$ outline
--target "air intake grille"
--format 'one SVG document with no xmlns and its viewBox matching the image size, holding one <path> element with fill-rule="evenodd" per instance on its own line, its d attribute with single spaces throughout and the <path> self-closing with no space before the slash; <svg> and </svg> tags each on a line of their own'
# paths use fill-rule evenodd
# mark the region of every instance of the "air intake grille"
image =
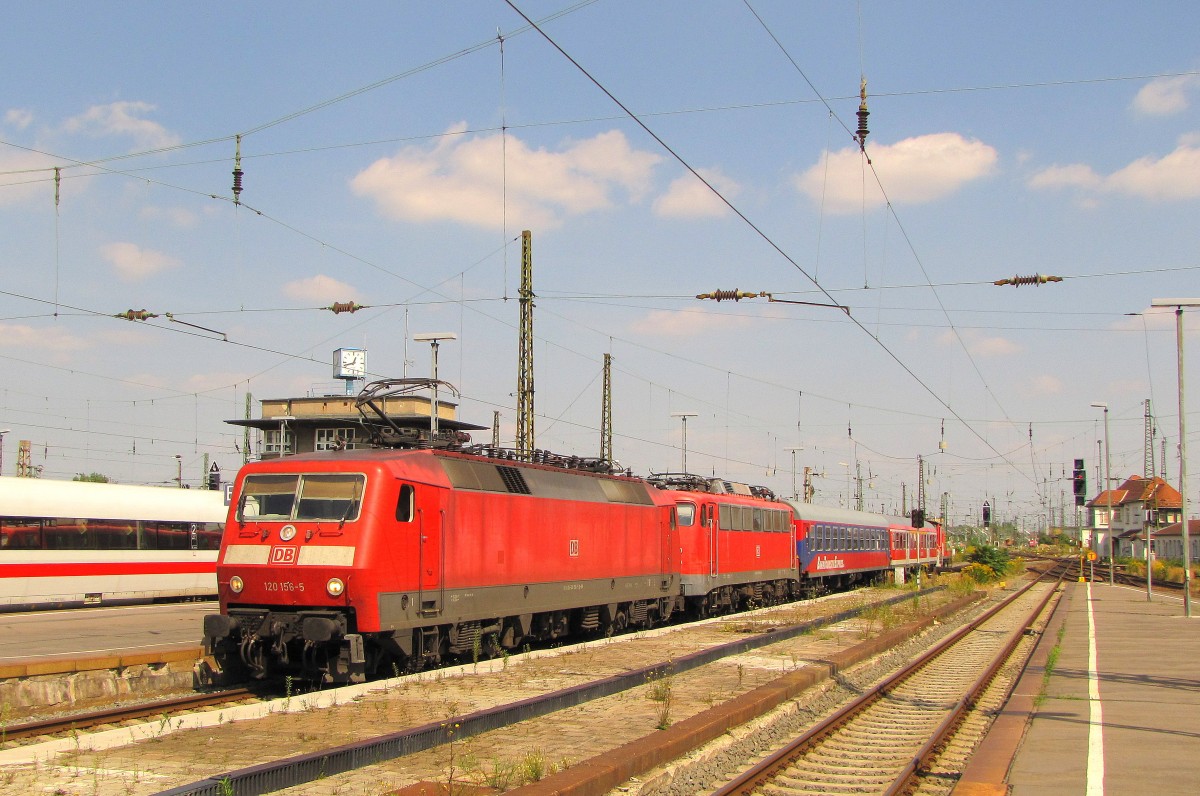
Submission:
<svg viewBox="0 0 1200 796">
<path fill-rule="evenodd" d="M 498 466 L 497 469 L 507 489 L 511 493 L 524 494 L 530 494 L 531 490 L 525 480 L 523 473 L 517 468 L 502 466 Z"/>
</svg>

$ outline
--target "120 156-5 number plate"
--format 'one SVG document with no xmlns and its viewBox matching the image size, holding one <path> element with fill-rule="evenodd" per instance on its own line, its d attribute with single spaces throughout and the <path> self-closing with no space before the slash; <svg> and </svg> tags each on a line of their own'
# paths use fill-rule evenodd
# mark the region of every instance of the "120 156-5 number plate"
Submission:
<svg viewBox="0 0 1200 796">
<path fill-rule="evenodd" d="M 304 583 L 295 583 L 288 581 L 282 581 L 278 582 L 265 582 L 263 585 L 265 591 L 270 592 L 304 592 L 305 588 Z"/>
</svg>

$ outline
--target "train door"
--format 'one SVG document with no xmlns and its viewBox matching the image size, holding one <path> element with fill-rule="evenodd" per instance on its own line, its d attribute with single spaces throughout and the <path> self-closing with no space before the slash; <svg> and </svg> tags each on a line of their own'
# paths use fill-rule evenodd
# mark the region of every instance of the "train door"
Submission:
<svg viewBox="0 0 1200 796">
<path fill-rule="evenodd" d="M 710 503 L 706 506 L 707 517 L 708 541 L 707 549 L 709 572 L 710 577 L 716 578 L 719 573 L 719 518 L 714 504 Z"/>
<path fill-rule="evenodd" d="M 680 566 L 677 539 L 678 530 L 677 513 L 677 507 L 673 505 L 669 509 L 666 529 L 660 533 L 661 540 L 660 559 L 660 583 L 663 590 L 669 589 L 673 584 L 672 573 L 676 572 Z"/>
<path fill-rule="evenodd" d="M 443 490 L 427 485 L 405 483 L 401 485 L 396 519 L 402 520 L 405 515 L 415 523 L 416 537 L 416 574 L 417 602 L 419 613 L 424 616 L 435 616 L 441 613 L 444 601 L 445 543 L 445 498 Z"/>
</svg>

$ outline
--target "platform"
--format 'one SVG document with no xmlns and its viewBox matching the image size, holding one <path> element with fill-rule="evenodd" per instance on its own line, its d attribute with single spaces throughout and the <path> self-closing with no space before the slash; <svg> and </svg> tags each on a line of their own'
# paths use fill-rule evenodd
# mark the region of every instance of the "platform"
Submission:
<svg viewBox="0 0 1200 796">
<path fill-rule="evenodd" d="M 87 608 L 0 614 L 0 677 L 19 677 L 27 674 L 77 670 L 95 665 L 108 666 L 106 662 L 116 657 L 149 656 L 186 650 L 194 653 L 201 645 L 203 616 L 218 610 L 216 601 Z"/>
<path fill-rule="evenodd" d="M 1200 784 L 1200 600 L 1193 598 L 1193 618 L 1185 618 L 1182 597 L 1155 592 L 1149 601 L 1144 590 L 1098 582 L 1071 583 L 1023 679 L 954 791 L 957 796 L 1060 796 L 1064 794 L 1133 794 L 1194 792 Z"/>
</svg>

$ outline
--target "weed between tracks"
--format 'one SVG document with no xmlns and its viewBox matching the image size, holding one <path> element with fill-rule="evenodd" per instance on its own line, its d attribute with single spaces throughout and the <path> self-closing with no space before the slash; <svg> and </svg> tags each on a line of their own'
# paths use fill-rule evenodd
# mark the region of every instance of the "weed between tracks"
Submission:
<svg viewBox="0 0 1200 796">
<path fill-rule="evenodd" d="M 1055 644 L 1048 654 L 1047 661 L 1045 666 L 1040 690 L 1034 700 L 1035 707 L 1039 707 L 1048 697 L 1047 691 L 1050 679 L 1056 667 L 1061 650 L 1062 639 L 1065 633 L 1066 627 L 1065 622 L 1059 629 L 1055 640 Z"/>
<path fill-rule="evenodd" d="M 647 694 L 647 699 L 659 703 L 656 712 L 656 728 L 660 730 L 666 730 L 671 725 L 671 713 L 673 701 L 673 675 L 667 671 L 656 678 L 652 676 L 648 678 L 650 685 Z M 668 668 L 670 665 L 670 660 L 668 660 Z"/>
</svg>

